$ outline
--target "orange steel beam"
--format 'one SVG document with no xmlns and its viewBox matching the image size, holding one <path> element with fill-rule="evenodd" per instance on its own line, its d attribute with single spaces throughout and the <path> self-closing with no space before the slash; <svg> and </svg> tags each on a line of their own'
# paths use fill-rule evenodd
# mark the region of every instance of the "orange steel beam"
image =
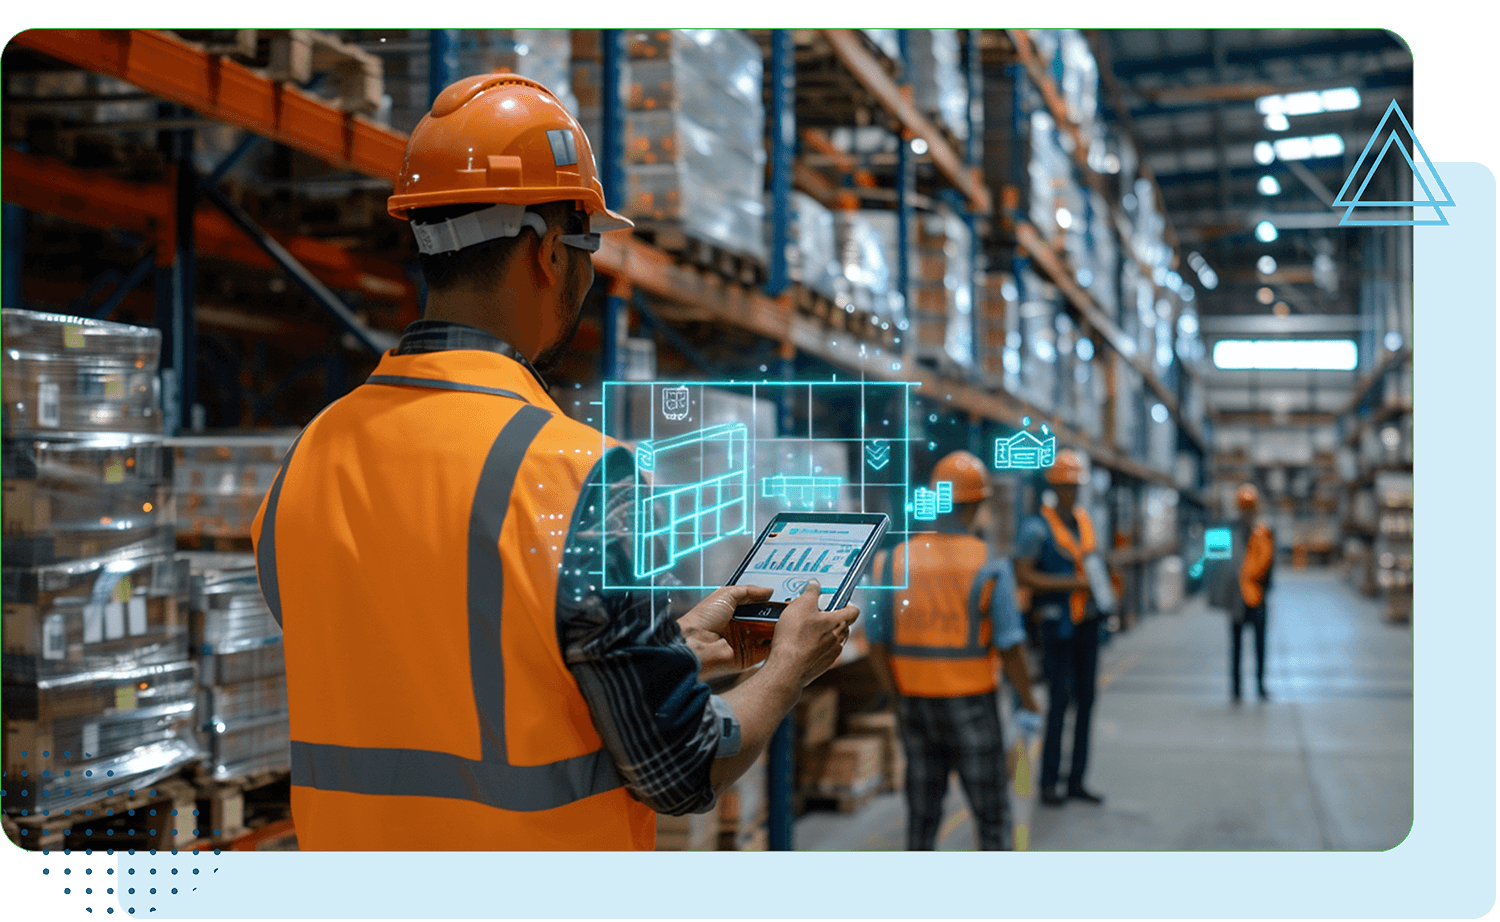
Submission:
<svg viewBox="0 0 1500 922">
<path fill-rule="evenodd" d="M 16 43 L 93 72 L 123 80 L 165 100 L 182 105 L 215 119 L 246 129 L 338 166 L 394 182 L 404 158 L 405 136 L 355 115 L 350 115 L 291 86 L 274 82 L 235 62 L 200 49 L 169 34 L 151 30 L 77 29 L 70 30 L 32 29 L 15 36 Z"/>
<path fill-rule="evenodd" d="M 929 155 L 938 169 L 952 185 L 965 194 L 973 211 L 982 216 L 990 215 L 992 208 L 991 196 L 979 170 L 968 168 L 939 131 L 915 106 L 865 48 L 860 37 L 849 29 L 825 29 L 824 33 L 836 55 L 850 72 L 905 129 L 927 141 Z"/>
<path fill-rule="evenodd" d="M 4 176 L 3 201 L 31 211 L 49 214 L 94 227 L 125 230 L 166 241 L 169 254 L 173 216 L 172 191 L 167 184 L 130 183 L 6 148 L 0 166 Z M 347 249 L 312 238 L 277 236 L 278 241 L 328 285 L 384 300 L 416 306 L 417 291 L 400 265 L 373 257 L 351 253 Z M 249 244 L 242 232 L 223 214 L 202 203 L 195 215 L 195 245 L 199 255 L 276 271 L 278 267 L 262 250 Z"/>
</svg>

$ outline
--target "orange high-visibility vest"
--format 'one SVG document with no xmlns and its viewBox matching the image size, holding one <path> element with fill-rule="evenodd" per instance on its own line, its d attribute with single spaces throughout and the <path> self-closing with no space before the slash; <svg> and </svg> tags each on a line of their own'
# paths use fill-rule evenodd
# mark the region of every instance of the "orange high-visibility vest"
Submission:
<svg viewBox="0 0 1500 922">
<path fill-rule="evenodd" d="M 1274 559 L 1274 539 L 1270 528 L 1262 522 L 1256 522 L 1249 533 L 1239 578 L 1242 597 L 1246 605 L 1252 608 L 1259 606 L 1264 600 L 1264 582 Z"/>
<path fill-rule="evenodd" d="M 291 738 L 291 807 L 300 847 L 307 849 L 651 849 L 655 839 L 654 813 L 627 792 L 591 721 L 589 708 L 560 651 L 554 602 L 564 546 L 586 476 L 610 444 L 598 431 L 565 417 L 529 372 L 511 358 L 475 349 L 410 355 L 386 354 L 367 383 L 330 406 L 307 427 L 287 455 L 252 527 L 261 587 L 283 630 Z"/>
<path fill-rule="evenodd" d="M 958 697 L 993 692 L 997 686 L 998 653 L 991 644 L 992 625 L 987 613 L 994 580 L 981 578 L 989 556 L 985 543 L 974 536 L 942 533 L 919 536 L 886 552 L 878 570 L 886 586 L 906 582 L 908 586 L 893 593 L 891 668 L 899 693 L 911 697 Z"/>
<path fill-rule="evenodd" d="M 1054 507 L 1042 505 L 1042 513 L 1050 528 L 1053 540 L 1060 552 L 1073 559 L 1077 576 L 1081 579 L 1085 577 L 1084 558 L 1096 550 L 1096 541 L 1091 519 L 1083 505 L 1074 506 L 1073 515 L 1080 532 L 1076 539 L 1066 527 Z M 1090 592 L 1079 590 L 1069 594 L 1070 618 L 1075 623 L 1080 623 L 1086 616 Z"/>
</svg>

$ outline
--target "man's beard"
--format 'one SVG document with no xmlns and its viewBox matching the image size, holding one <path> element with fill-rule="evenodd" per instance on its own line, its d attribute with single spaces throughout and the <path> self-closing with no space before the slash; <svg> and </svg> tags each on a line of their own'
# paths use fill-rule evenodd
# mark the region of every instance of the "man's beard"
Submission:
<svg viewBox="0 0 1500 922">
<path fill-rule="evenodd" d="M 563 310 L 572 309 L 573 316 L 564 333 L 551 347 L 543 351 L 532 364 L 538 372 L 545 375 L 554 370 L 566 353 L 581 322 L 582 314 L 582 299 L 579 295 L 576 279 L 570 276 L 566 284 L 562 301 Z M 566 315 L 561 315 L 559 319 L 564 319 Z"/>
</svg>

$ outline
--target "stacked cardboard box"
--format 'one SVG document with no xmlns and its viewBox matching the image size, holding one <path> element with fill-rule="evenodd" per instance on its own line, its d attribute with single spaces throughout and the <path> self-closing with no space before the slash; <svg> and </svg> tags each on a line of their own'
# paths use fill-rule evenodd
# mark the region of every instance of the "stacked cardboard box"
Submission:
<svg viewBox="0 0 1500 922">
<path fill-rule="evenodd" d="M 656 851 L 715 851 L 719 843 L 719 806 L 717 804 L 707 812 L 680 816 L 657 815 L 657 832 Z"/>
<path fill-rule="evenodd" d="M 798 765 L 799 784 L 805 797 L 836 799 L 845 812 L 858 806 L 866 797 L 879 789 L 883 779 L 883 742 L 879 737 L 868 735 L 841 736 L 809 752 L 809 757 Z"/>
<path fill-rule="evenodd" d="M 869 736 L 879 740 L 881 748 L 881 771 L 883 778 L 882 790 L 899 791 L 903 787 L 905 772 L 905 754 L 900 742 L 896 715 L 891 712 L 877 712 L 852 715 L 847 722 L 850 736 Z"/>
<path fill-rule="evenodd" d="M 272 483 L 283 458 L 298 434 L 294 429 L 266 433 L 179 437 L 166 440 L 174 453 L 173 484 L 176 501 L 178 534 L 204 537 L 249 539 L 253 520 Z"/>
<path fill-rule="evenodd" d="M 116 790 L 144 786 L 199 758 L 192 732 L 196 667 L 189 658 L 187 625 L 178 603 L 186 582 L 173 557 L 173 514 L 155 379 L 160 347 L 159 331 L 71 317 L 5 310 L 3 316 L 5 526 L 3 584 L 4 767 L 8 777 L 32 779 L 22 787 L 7 783 L 6 809 L 45 815 L 102 801 Z"/>
<path fill-rule="evenodd" d="M 913 339 L 918 357 L 929 358 L 964 369 L 972 368 L 975 361 L 973 314 L 974 282 L 972 236 L 969 225 L 945 207 L 937 212 L 923 215 L 917 223 L 915 272 L 911 281 L 912 301 L 911 322 Z"/>
<path fill-rule="evenodd" d="M 1008 345 L 1010 314 L 1014 312 L 1017 292 L 1013 276 L 1008 273 L 991 271 L 979 275 L 976 287 L 980 334 L 977 346 L 979 371 L 985 383 L 991 386 L 1003 386 L 1005 371 L 1005 356 Z"/>
<path fill-rule="evenodd" d="M 765 831 L 767 811 L 768 758 L 765 752 L 720 796 L 718 806 L 720 850 L 766 850 Z"/>
</svg>

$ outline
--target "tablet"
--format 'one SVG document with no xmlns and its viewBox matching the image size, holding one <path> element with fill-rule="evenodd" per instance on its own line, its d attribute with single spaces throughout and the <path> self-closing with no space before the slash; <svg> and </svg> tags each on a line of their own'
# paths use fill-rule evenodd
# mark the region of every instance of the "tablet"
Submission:
<svg viewBox="0 0 1500 922">
<path fill-rule="evenodd" d="M 726 585 L 747 585 L 771 588 L 771 600 L 740 606 L 733 617 L 738 620 L 775 622 L 785 605 L 803 591 L 810 579 L 817 578 L 821 587 L 820 609 L 833 610 L 844 606 L 867 568 L 888 527 L 889 518 L 886 514 L 785 512 L 775 515 Z"/>
</svg>

